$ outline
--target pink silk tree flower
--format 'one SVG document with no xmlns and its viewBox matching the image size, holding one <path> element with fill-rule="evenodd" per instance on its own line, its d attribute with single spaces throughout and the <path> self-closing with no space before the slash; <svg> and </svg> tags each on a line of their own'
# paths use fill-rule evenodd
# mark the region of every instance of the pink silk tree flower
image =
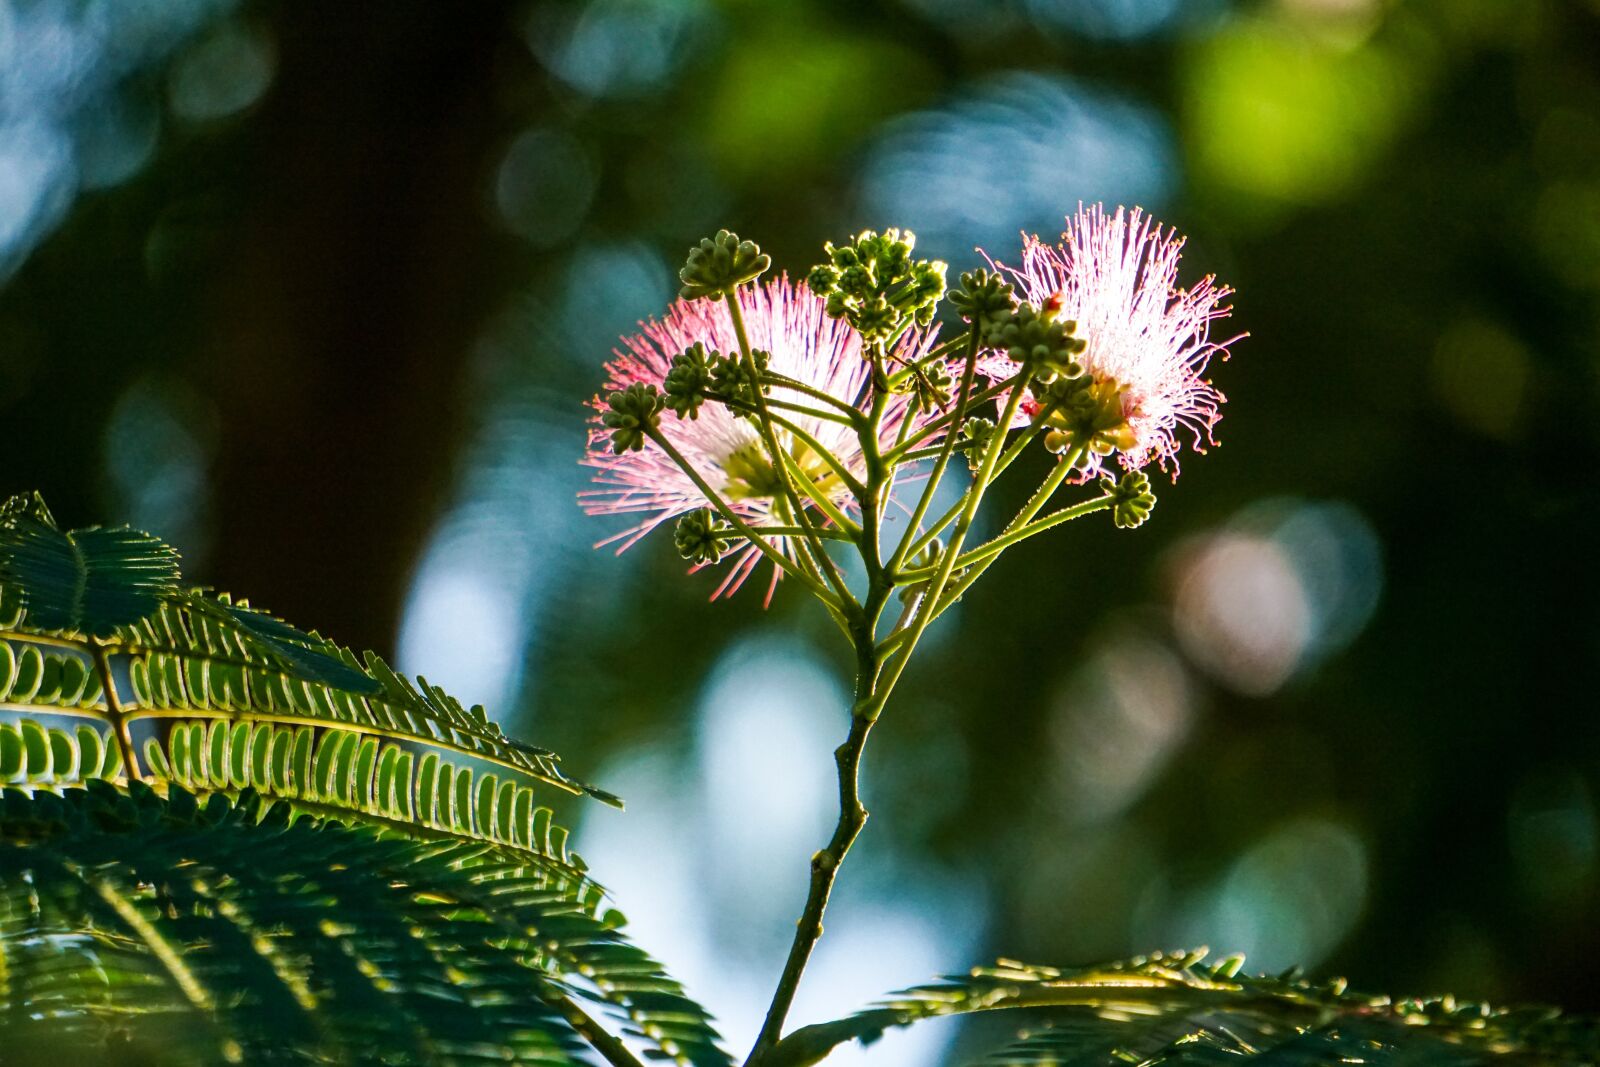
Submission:
<svg viewBox="0 0 1600 1067">
<path fill-rule="evenodd" d="M 1078 359 L 1097 394 L 1117 391 L 1125 424 L 1100 439 L 1085 474 L 1094 472 L 1113 439 L 1124 469 L 1139 469 L 1153 461 L 1177 478 L 1181 429 L 1198 453 L 1214 442 L 1213 434 L 1225 397 L 1203 375 L 1213 354 L 1228 358 L 1228 347 L 1244 334 L 1219 342 L 1210 341 L 1211 323 L 1229 316 L 1232 308 L 1223 302 L 1234 292 L 1208 275 L 1186 290 L 1177 286 L 1177 271 L 1185 239 L 1136 208 L 1107 215 L 1098 203 L 1071 216 L 1059 245 L 1024 234 L 1020 268 L 990 262 L 1009 276 L 1025 300 L 1076 324 L 1076 335 L 1088 344 Z M 983 366 L 996 379 L 1015 373 L 1017 366 L 1003 356 L 991 356 Z M 1022 407 L 1024 421 L 1038 409 L 1027 398 Z"/>
<path fill-rule="evenodd" d="M 844 322 L 828 317 L 824 299 L 783 277 L 739 289 L 737 297 L 752 349 L 769 353 L 768 373 L 788 377 L 852 405 L 865 393 L 872 365 L 862 357 L 862 337 Z M 756 425 L 713 400 L 702 405 L 696 418 L 681 418 L 669 411 L 661 414 L 660 431 L 743 520 L 755 528 L 796 525 Z M 617 544 L 619 554 L 661 524 L 709 505 L 694 481 L 659 447 L 648 442 L 642 450 L 613 454 L 607 430 L 595 423 L 582 464 L 595 468 L 594 488 L 579 493 L 581 507 L 591 515 L 638 515 L 638 521 L 598 545 Z M 624 338 L 607 366 L 603 395 L 639 382 L 661 387 L 674 357 L 694 344 L 735 357 L 741 350 L 726 302 L 715 300 L 676 301 L 662 319 L 641 323 L 641 332 Z M 774 411 L 806 432 L 855 477 L 865 478 L 866 465 L 854 427 L 787 409 Z M 849 487 L 810 445 L 780 425 L 774 428 L 779 443 L 828 499 L 848 514 L 857 506 Z M 712 597 L 733 593 L 761 562 L 760 550 L 745 542 L 728 557 L 728 571 Z M 910 409 L 910 395 L 892 396 L 880 428 L 882 447 L 891 448 Z M 923 359 L 933 347 L 936 330 L 912 330 L 892 353 L 899 360 Z M 773 386 L 768 397 L 821 409 L 822 403 L 793 389 Z M 795 547 L 782 535 L 770 538 L 773 545 L 792 557 Z M 812 523 L 826 526 L 827 520 L 807 501 Z M 768 601 L 781 573 L 775 566 Z"/>
</svg>

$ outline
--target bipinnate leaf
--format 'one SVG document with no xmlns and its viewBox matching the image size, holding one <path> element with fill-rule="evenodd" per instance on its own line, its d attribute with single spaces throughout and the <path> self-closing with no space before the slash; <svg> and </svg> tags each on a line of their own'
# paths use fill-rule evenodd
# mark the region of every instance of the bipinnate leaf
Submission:
<svg viewBox="0 0 1600 1067">
<path fill-rule="evenodd" d="M 869 1044 L 889 1029 L 933 1018 L 1008 1009 L 1031 1020 L 1017 1042 L 975 1063 L 973 1067 L 1040 1067 L 1069 1064 L 1232 1064 L 1244 1059 L 1272 1065 L 1395 1064 L 1436 1067 L 1484 1063 L 1575 1065 L 1600 1059 L 1600 1028 L 1593 1019 L 1563 1015 L 1552 1008 L 1496 1008 L 1451 997 L 1400 999 L 1351 992 L 1342 980 L 1310 982 L 1295 974 L 1250 976 L 1241 972 L 1242 956 L 1206 962 L 1207 950 L 1193 952 L 1161 953 L 1096 967 L 1057 969 L 1009 962 L 904 991 L 850 1017 L 797 1029 L 778 1044 L 762 1067 L 801 1067 L 819 1062 L 836 1046 L 854 1039 Z"/>
<path fill-rule="evenodd" d="M 267 804 L 251 791 L 201 800 L 174 784 L 165 798 L 135 782 L 125 791 L 94 780 L 86 790 L 0 794 L 0 1050 L 49 1050 L 58 1062 L 105 1062 L 141 1050 L 158 1063 L 578 1064 L 591 1062 L 586 1014 L 572 1010 L 581 999 L 603 1006 L 661 1055 L 698 1067 L 728 1067 L 708 1018 L 654 962 L 622 937 L 619 917 L 576 905 L 562 877 L 517 852 L 473 842 L 425 841 L 296 815 L 287 803 Z"/>
</svg>

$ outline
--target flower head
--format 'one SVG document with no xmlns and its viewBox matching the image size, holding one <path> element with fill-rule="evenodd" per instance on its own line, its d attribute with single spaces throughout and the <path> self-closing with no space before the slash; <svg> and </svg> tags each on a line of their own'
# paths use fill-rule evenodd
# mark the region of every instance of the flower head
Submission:
<svg viewBox="0 0 1600 1067">
<path fill-rule="evenodd" d="M 847 324 L 828 315 L 825 300 L 783 277 L 738 290 L 737 297 L 751 347 L 766 355 L 766 369 L 853 405 L 865 393 L 873 365 L 862 357 L 862 337 Z M 754 528 L 796 525 L 757 426 L 724 404 L 710 401 L 689 417 L 664 411 L 655 428 L 739 517 Z M 706 507 L 707 499 L 691 477 L 658 444 L 647 440 L 641 449 L 617 452 L 612 442 L 613 431 L 596 416 L 583 464 L 595 468 L 595 487 L 579 494 L 584 511 L 595 515 L 637 514 L 637 522 L 601 543 L 617 543 L 621 552 L 660 524 Z M 663 387 L 678 355 L 699 345 L 699 353 L 739 354 L 739 340 L 725 302 L 679 300 L 659 319 L 642 324 L 640 333 L 625 338 L 609 364 L 602 397 L 636 385 Z M 786 409 L 781 413 L 855 477 L 865 477 L 865 462 L 854 427 Z M 856 506 L 848 485 L 802 436 L 777 425 L 776 439 L 819 491 L 844 511 Z M 735 591 L 760 562 L 759 549 L 741 540 L 724 557 L 730 569 L 713 596 Z M 911 410 L 910 395 L 892 395 L 879 429 L 887 449 Z M 924 358 L 933 347 L 935 331 L 910 330 L 893 354 L 904 361 Z M 773 384 L 768 398 L 818 406 L 818 402 L 792 389 Z M 769 538 L 781 551 L 792 552 L 788 537 Z M 822 524 L 825 517 L 812 511 L 812 522 Z M 597 397 L 595 407 L 604 413 L 606 402 Z"/>
<path fill-rule="evenodd" d="M 1232 313 L 1225 301 L 1233 292 L 1209 275 L 1185 290 L 1175 281 L 1184 239 L 1137 208 L 1108 215 L 1098 204 L 1070 216 L 1059 246 L 1025 234 L 1020 268 L 994 264 L 1011 278 L 1022 297 L 1046 314 L 1075 325 L 1075 334 L 1088 344 L 1075 358 L 1087 377 L 1084 410 L 1093 418 L 1093 450 L 1089 455 L 1084 476 L 1100 466 L 1102 454 L 1118 451 L 1122 466 L 1133 471 L 1154 461 L 1177 476 L 1181 429 L 1198 452 L 1210 443 L 1225 397 L 1202 375 L 1214 353 L 1226 358 L 1235 337 L 1219 343 L 1209 340 L 1211 323 Z M 1002 354 L 987 358 L 982 368 L 997 379 L 1014 373 L 1018 366 Z M 1030 416 L 1038 405 L 1023 406 Z"/>
</svg>

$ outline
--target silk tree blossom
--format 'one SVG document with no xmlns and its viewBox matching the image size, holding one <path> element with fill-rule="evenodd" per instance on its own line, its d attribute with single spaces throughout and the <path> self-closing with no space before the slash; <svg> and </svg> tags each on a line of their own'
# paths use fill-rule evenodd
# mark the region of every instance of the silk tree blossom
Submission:
<svg viewBox="0 0 1600 1067">
<path fill-rule="evenodd" d="M 768 372 L 798 381 L 852 405 L 866 393 L 872 365 L 862 357 L 862 337 L 845 322 L 828 317 L 824 300 L 782 276 L 767 283 L 742 287 L 737 297 L 752 348 L 769 353 Z M 794 526 L 795 522 L 756 426 L 719 403 L 705 403 L 694 419 L 663 413 L 659 430 L 738 515 L 754 528 Z M 614 454 L 606 430 L 595 425 L 583 463 L 596 469 L 595 487 L 579 494 L 584 511 L 594 515 L 638 515 L 638 521 L 599 544 L 616 544 L 619 553 L 665 522 L 706 506 L 707 500 L 691 478 L 660 447 L 648 442 L 642 450 Z M 661 387 L 675 356 L 696 343 L 725 354 L 739 353 L 739 343 L 727 305 L 721 300 L 677 301 L 661 319 L 643 323 L 640 333 L 624 338 L 607 367 L 603 395 L 639 382 Z M 781 413 L 828 451 L 852 475 L 865 479 L 867 465 L 854 427 L 786 409 Z M 774 435 L 823 495 L 847 513 L 857 508 L 849 487 L 811 446 L 780 425 Z M 728 560 L 728 571 L 712 598 L 735 591 L 760 563 L 760 550 L 745 542 Z M 891 395 L 878 428 L 882 446 L 888 450 L 911 411 L 910 395 Z M 910 330 L 892 354 L 899 360 L 923 359 L 932 348 L 936 331 Z M 819 402 L 792 389 L 773 385 L 768 397 L 819 407 Z M 771 536 L 773 545 L 792 557 L 796 547 L 787 536 Z M 806 501 L 812 523 L 825 526 L 825 519 Z M 781 573 L 775 566 L 768 600 Z"/>
<path fill-rule="evenodd" d="M 1107 215 L 1098 203 L 1070 217 L 1060 245 L 1047 244 L 1036 236 L 1024 235 L 1020 268 L 990 262 L 1010 277 L 1023 299 L 1076 324 L 1076 333 L 1088 346 L 1078 358 L 1096 394 L 1118 393 L 1125 425 L 1100 438 L 1107 446 L 1113 441 L 1125 469 L 1141 469 L 1153 460 L 1176 479 L 1182 430 L 1197 452 L 1214 443 L 1213 431 L 1226 397 L 1203 376 L 1212 355 L 1228 356 L 1228 347 L 1243 334 L 1218 343 L 1210 340 L 1211 323 L 1229 316 L 1232 308 L 1223 302 L 1234 292 L 1208 275 L 1186 290 L 1177 286 L 1177 272 L 1185 239 L 1136 208 Z M 1009 377 L 1018 367 L 1004 356 L 990 356 L 982 368 L 995 379 Z M 1023 424 L 1038 410 L 1031 401 L 1023 404 L 1019 419 Z M 1088 473 L 1100 466 L 1101 456 L 1090 452 Z"/>
</svg>

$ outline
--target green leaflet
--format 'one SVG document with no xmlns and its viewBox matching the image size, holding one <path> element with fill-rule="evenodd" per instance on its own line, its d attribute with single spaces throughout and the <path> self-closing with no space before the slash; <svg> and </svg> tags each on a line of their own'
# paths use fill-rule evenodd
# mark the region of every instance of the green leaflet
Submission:
<svg viewBox="0 0 1600 1067">
<path fill-rule="evenodd" d="M 57 1046 L 63 1062 L 97 1062 L 109 1040 L 163 1063 L 391 1062 L 396 1063 L 587 1063 L 565 1007 L 573 996 L 608 1007 L 665 1055 L 697 1067 L 728 1067 L 708 1018 L 653 961 L 621 938 L 616 917 L 573 906 L 565 880 L 520 854 L 460 841 L 426 842 L 302 816 L 283 803 L 268 807 L 248 789 L 235 801 L 216 794 L 203 804 L 176 785 L 165 800 L 137 782 L 125 792 L 96 781 L 88 791 L 0 795 L 0 1048 Z M 48 1002 L 46 1018 L 31 1010 Z"/>
<path fill-rule="evenodd" d="M 537 803 L 535 787 L 441 759 L 439 752 L 426 752 L 419 761 L 407 743 L 341 728 L 196 718 L 165 720 L 165 742 L 156 737 L 146 738 L 140 755 L 155 775 L 192 792 L 237 792 L 248 787 L 265 797 L 291 800 L 312 810 L 356 813 L 402 827 L 417 826 L 455 836 L 475 838 L 526 850 L 581 871 L 581 861 L 565 851 L 566 830 L 552 824 L 550 809 Z M 114 745 L 108 734 L 102 744 Z M 7 728 L 0 723 L 0 740 Z"/>
<path fill-rule="evenodd" d="M 938 1017 L 1003 1009 L 1020 1010 L 1043 1021 L 1009 1047 L 978 1062 L 978 1067 L 1041 1067 L 1066 1063 L 1209 1064 L 1252 1058 L 1274 1064 L 1398 1063 L 1450 1067 L 1502 1058 L 1514 1063 L 1559 1065 L 1593 1063 L 1600 1054 L 1600 1030 L 1592 1019 L 1564 1016 L 1550 1008 L 1495 1009 L 1450 998 L 1400 1000 L 1349 992 L 1342 979 L 1314 984 L 1295 975 L 1253 976 L 1239 974 L 1243 957 L 1226 957 L 1207 965 L 1206 950 L 1146 956 L 1097 967 L 1056 969 L 1009 962 L 907 990 L 851 1017 L 800 1028 L 779 1042 L 766 1067 L 796 1067 L 817 1063 L 839 1044 L 855 1039 L 870 1043 L 890 1028 Z"/>
<path fill-rule="evenodd" d="M 88 779 L 110 779 L 120 776 L 123 766 L 120 753 L 109 730 L 102 731 L 87 723 L 68 726 L 41 723 L 30 717 L 12 722 L 0 722 L 0 785 L 41 785 L 49 787 L 78 783 Z"/>
<path fill-rule="evenodd" d="M 503 770 L 619 806 L 616 796 L 565 775 L 554 753 L 508 739 L 479 705 L 469 709 L 421 678 L 419 687 L 404 679 L 372 652 L 360 663 L 349 651 L 324 642 L 322 653 L 365 681 L 364 688 L 347 688 L 288 671 L 274 658 L 262 655 L 237 629 L 218 623 L 216 616 L 189 603 L 170 602 L 139 624 L 120 631 L 113 647 L 127 654 L 131 684 L 130 707 L 157 711 L 208 710 L 280 719 L 342 722 L 381 733 L 408 736 L 420 742 L 498 764 Z M 224 598 L 198 602 L 237 607 Z"/>
</svg>

